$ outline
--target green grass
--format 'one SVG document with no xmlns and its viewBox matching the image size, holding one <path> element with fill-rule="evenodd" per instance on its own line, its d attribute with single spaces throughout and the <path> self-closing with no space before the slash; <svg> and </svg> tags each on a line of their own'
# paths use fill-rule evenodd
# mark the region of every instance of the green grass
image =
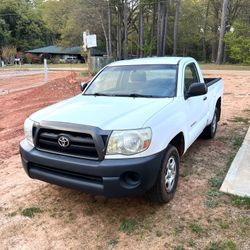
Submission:
<svg viewBox="0 0 250 250">
<path fill-rule="evenodd" d="M 248 65 L 232 64 L 227 64 L 221 65 L 211 64 L 213 63 L 208 64 L 200 63 L 201 69 L 204 70 L 241 70 L 239 71 L 244 70 L 250 70 L 250 66 Z"/>
<path fill-rule="evenodd" d="M 223 179 L 221 177 L 215 176 L 213 177 L 209 180 L 210 186 L 216 188 L 220 188 L 221 184 L 222 186 Z"/>
<path fill-rule="evenodd" d="M 242 135 L 237 135 L 239 136 L 235 136 L 233 139 L 233 145 L 234 149 L 238 150 L 242 144 L 244 139 L 244 136 Z"/>
<path fill-rule="evenodd" d="M 189 225 L 191 231 L 199 236 L 201 236 L 204 232 L 204 230 L 198 223 L 194 222 Z"/>
<path fill-rule="evenodd" d="M 249 118 L 241 117 L 237 116 L 233 118 L 229 120 L 229 121 L 237 123 L 241 123 L 248 124 L 249 120 Z"/>
<path fill-rule="evenodd" d="M 125 233 L 130 234 L 134 232 L 138 224 L 136 220 L 132 218 L 123 218 L 121 221 L 121 223 L 119 229 L 121 231 Z"/>
<path fill-rule="evenodd" d="M 119 241 L 117 240 L 119 239 L 110 239 L 107 243 L 110 248 L 116 247 L 114 246 L 117 245 Z"/>
<path fill-rule="evenodd" d="M 224 242 L 218 241 L 216 241 L 210 242 L 206 248 L 206 250 L 236 250 L 238 249 L 236 245 L 232 240 L 229 240 Z"/>
<path fill-rule="evenodd" d="M 231 201 L 234 206 L 239 207 L 243 207 L 247 209 L 250 209 L 250 197 L 243 197 L 235 196 L 231 196 Z"/>
<path fill-rule="evenodd" d="M 40 208 L 36 207 L 29 207 L 31 208 L 26 208 L 21 211 L 21 215 L 25 216 L 26 217 L 32 218 L 34 217 L 36 213 L 42 213 L 42 210 Z"/>
</svg>

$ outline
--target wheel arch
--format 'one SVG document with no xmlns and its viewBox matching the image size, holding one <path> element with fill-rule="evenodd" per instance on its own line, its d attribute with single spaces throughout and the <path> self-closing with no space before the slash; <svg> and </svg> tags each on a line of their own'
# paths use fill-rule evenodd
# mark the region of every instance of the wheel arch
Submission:
<svg viewBox="0 0 250 250">
<path fill-rule="evenodd" d="M 185 140 L 184 133 L 182 132 L 179 133 L 168 143 L 176 147 L 179 154 L 181 157 L 184 154 L 185 150 Z"/>
</svg>

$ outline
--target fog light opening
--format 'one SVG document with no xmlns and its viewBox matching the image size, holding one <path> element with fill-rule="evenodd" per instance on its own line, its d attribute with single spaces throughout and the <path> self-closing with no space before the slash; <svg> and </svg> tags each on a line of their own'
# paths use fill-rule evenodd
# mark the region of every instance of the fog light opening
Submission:
<svg viewBox="0 0 250 250">
<path fill-rule="evenodd" d="M 122 182 L 128 187 L 134 188 L 135 187 L 139 186 L 141 182 L 141 179 L 139 174 L 135 172 L 128 172 L 124 173 L 121 177 Z"/>
</svg>

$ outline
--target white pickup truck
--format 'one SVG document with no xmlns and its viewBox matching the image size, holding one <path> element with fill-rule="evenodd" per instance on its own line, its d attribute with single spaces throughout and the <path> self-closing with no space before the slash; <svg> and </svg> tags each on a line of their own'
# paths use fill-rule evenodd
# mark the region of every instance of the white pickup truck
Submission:
<svg viewBox="0 0 250 250">
<path fill-rule="evenodd" d="M 160 58 L 148 58 L 119 61 L 110 64 L 101 70 L 90 82 L 81 84 L 82 94 L 45 108 L 31 115 L 24 123 L 25 138 L 20 144 L 20 152 L 23 166 L 29 177 L 41 180 L 50 183 L 77 189 L 90 193 L 103 195 L 111 197 L 146 194 L 153 200 L 160 202 L 167 202 L 173 198 L 178 182 L 180 156 L 184 154 L 189 147 L 201 134 L 207 138 L 214 138 L 221 112 L 221 100 L 223 93 L 223 82 L 220 78 L 216 79 L 204 79 L 198 64 L 192 57 L 162 57 Z"/>
</svg>

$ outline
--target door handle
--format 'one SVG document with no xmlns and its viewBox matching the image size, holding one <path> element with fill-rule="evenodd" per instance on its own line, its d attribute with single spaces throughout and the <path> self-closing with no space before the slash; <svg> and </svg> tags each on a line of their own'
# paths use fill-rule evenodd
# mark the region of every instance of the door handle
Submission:
<svg viewBox="0 0 250 250">
<path fill-rule="evenodd" d="M 207 100 L 207 96 L 203 98 L 203 101 Z"/>
</svg>

